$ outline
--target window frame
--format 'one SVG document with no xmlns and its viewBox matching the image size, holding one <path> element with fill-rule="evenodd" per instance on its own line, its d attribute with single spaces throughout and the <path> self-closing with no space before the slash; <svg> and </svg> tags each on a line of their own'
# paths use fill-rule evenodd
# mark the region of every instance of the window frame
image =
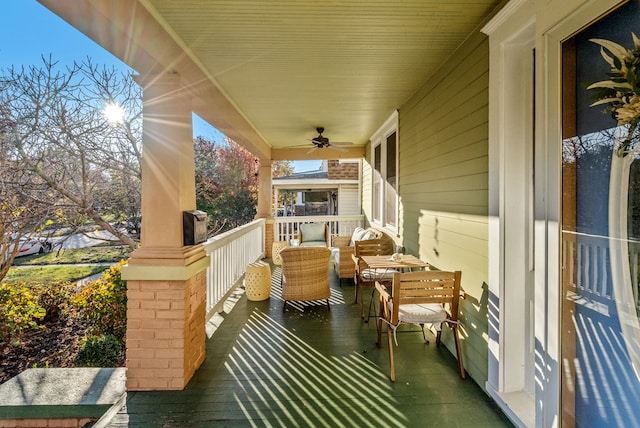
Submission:
<svg viewBox="0 0 640 428">
<path fill-rule="evenodd" d="M 371 149 L 370 153 L 371 163 L 371 223 L 394 233 L 398 232 L 399 212 L 399 143 L 398 112 L 394 111 L 393 113 L 377 131 L 373 135 L 370 139 L 371 145 Z M 393 186 L 389 186 L 387 181 L 388 165 L 388 154 L 387 150 L 388 140 L 395 132 L 395 182 Z M 387 204 L 390 190 L 396 194 L 392 195 L 394 207 L 393 208 L 395 219 L 389 219 Z M 376 149 L 380 147 L 380 170 L 376 170 Z M 376 198 L 376 191 L 379 192 L 379 198 Z M 378 203 L 376 207 L 376 199 Z"/>
</svg>

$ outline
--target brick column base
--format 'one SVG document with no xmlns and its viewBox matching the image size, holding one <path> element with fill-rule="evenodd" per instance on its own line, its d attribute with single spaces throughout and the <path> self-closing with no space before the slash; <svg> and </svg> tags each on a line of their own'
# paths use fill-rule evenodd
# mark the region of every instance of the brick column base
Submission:
<svg viewBox="0 0 640 428">
<path fill-rule="evenodd" d="M 143 390 L 180 390 L 184 388 L 205 359 L 206 270 L 200 270 L 188 279 L 170 280 L 146 280 L 127 279 L 128 301 L 126 344 L 127 348 L 127 387 L 128 391 Z M 144 267 L 162 271 L 162 267 Z"/>
<path fill-rule="evenodd" d="M 270 218 L 265 220 L 265 253 L 267 258 L 272 258 L 272 244 L 274 241 L 274 227 L 275 223 L 273 219 L 274 218 Z"/>
</svg>

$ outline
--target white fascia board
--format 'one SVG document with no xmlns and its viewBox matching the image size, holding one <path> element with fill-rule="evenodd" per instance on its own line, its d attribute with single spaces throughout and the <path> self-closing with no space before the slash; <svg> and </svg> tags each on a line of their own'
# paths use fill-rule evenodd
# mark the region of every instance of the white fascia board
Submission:
<svg viewBox="0 0 640 428">
<path fill-rule="evenodd" d="M 323 188 L 330 187 L 335 187 L 339 185 L 348 184 L 358 184 L 358 179 L 350 180 L 345 179 L 341 180 L 317 179 L 312 180 L 306 179 L 301 179 L 279 180 L 275 177 L 272 181 L 273 187 L 282 188 L 298 188 L 302 187 L 306 188 L 323 187 Z"/>
</svg>

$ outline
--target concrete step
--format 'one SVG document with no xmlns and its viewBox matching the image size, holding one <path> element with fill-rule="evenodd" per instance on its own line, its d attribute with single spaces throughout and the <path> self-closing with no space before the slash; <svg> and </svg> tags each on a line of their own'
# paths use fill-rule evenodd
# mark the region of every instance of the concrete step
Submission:
<svg viewBox="0 0 640 428">
<path fill-rule="evenodd" d="M 26 370 L 0 386 L 0 421 L 10 419 L 54 419 L 77 418 L 99 418 L 112 406 L 121 399 L 126 390 L 126 368 L 35 368 Z"/>
</svg>

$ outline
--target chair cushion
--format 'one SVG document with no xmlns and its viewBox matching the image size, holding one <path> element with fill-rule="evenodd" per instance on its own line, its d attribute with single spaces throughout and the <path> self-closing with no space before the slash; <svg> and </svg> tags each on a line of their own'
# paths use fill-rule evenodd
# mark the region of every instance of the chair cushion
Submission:
<svg viewBox="0 0 640 428">
<path fill-rule="evenodd" d="M 321 241 L 325 242 L 325 223 L 307 223 L 300 225 L 300 230 L 301 238 L 302 242 L 313 241 Z"/>
<path fill-rule="evenodd" d="M 366 280 L 390 281 L 393 279 L 393 275 L 399 271 L 392 269 L 383 269 L 385 270 L 377 269 L 364 269 L 361 274 L 362 278 Z"/>
<path fill-rule="evenodd" d="M 364 229 L 360 227 L 356 227 L 353 233 L 350 241 L 349 246 L 354 246 L 355 241 L 374 239 L 376 235 L 375 231 L 368 229 Z"/>
<path fill-rule="evenodd" d="M 334 262 L 337 265 L 339 265 L 340 255 L 340 251 L 338 247 L 332 247 L 331 250 L 331 255 L 332 253 L 330 260 Z"/>
<path fill-rule="evenodd" d="M 421 304 L 406 304 L 400 305 L 398 315 L 401 322 L 416 324 L 438 324 L 443 322 L 447 319 L 448 315 L 442 305 L 437 303 L 425 303 Z"/>
<path fill-rule="evenodd" d="M 323 239 L 322 241 L 305 241 L 299 244 L 301 245 L 298 246 L 303 247 L 326 247 L 326 243 Z"/>
</svg>

